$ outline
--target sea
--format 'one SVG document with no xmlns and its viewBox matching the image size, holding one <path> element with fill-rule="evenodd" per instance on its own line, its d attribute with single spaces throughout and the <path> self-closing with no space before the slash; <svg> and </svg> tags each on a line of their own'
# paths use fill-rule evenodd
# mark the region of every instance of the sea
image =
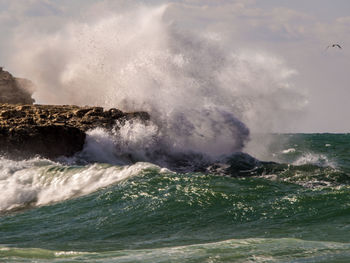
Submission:
<svg viewBox="0 0 350 263">
<path fill-rule="evenodd" d="M 50 11 L 50 16 L 32 23 L 26 19 L 14 19 L 22 22 L 12 30 L 13 36 L 5 46 L 12 47 L 6 54 L 10 71 L 16 76 L 30 79 L 36 85 L 33 97 L 38 104 L 98 106 L 108 109 L 116 107 L 124 112 L 146 111 L 151 115 L 150 120 L 119 120 L 111 130 L 96 129 L 88 131 L 84 149 L 72 157 L 63 157 L 51 160 L 38 156 L 24 160 L 0 156 L 0 262 L 192 262 L 350 262 L 350 134 L 270 134 L 275 131 L 304 131 L 297 123 L 308 123 L 305 117 L 314 104 L 307 88 L 297 80 L 311 78 L 302 68 L 297 69 L 275 48 L 266 49 L 253 41 L 240 22 L 243 4 L 229 4 L 227 8 L 235 8 L 235 22 L 214 23 L 216 10 L 210 3 L 167 3 L 157 6 L 128 3 L 134 1 L 103 1 L 77 8 L 75 12 L 68 12 L 71 1 L 67 1 L 67 9 L 57 4 L 59 19 Z M 309 128 L 317 130 L 316 119 L 309 115 Z M 206 17 L 203 12 L 212 8 L 214 13 Z M 226 12 L 226 4 L 217 8 Z"/>
<path fill-rule="evenodd" d="M 268 169 L 253 169 L 242 175 L 226 174 L 205 171 L 178 169 L 147 159 L 128 163 L 86 159 L 87 154 L 74 158 L 50 160 L 39 157 L 25 160 L 12 160 L 2 156 L 0 162 L 0 262 L 215 262 L 350 262 L 350 134 L 272 134 L 273 141 L 268 148 Z M 102 156 L 105 145 L 96 155 Z"/>
</svg>

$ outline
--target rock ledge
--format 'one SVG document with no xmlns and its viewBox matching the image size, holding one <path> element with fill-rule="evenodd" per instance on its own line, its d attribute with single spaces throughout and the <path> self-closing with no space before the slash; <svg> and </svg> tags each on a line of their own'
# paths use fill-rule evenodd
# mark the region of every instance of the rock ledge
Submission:
<svg viewBox="0 0 350 263">
<path fill-rule="evenodd" d="M 87 130 L 98 127 L 111 128 L 117 120 L 124 120 L 137 118 L 143 120 L 147 120 L 151 117 L 145 112 L 126 113 L 114 108 L 106 110 L 100 107 L 80 107 L 72 105 L 28 105 L 0 104 L 0 154 L 19 159 L 28 158 L 37 155 L 48 158 L 55 158 L 61 156 L 71 156 L 77 152 L 81 151 L 84 145 Z"/>
</svg>

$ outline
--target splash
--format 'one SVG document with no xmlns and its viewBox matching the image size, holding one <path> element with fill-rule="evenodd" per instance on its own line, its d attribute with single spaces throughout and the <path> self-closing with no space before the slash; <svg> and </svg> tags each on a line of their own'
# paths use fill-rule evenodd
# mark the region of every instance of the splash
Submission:
<svg viewBox="0 0 350 263">
<path fill-rule="evenodd" d="M 289 83 L 289 78 L 296 72 L 286 67 L 282 60 L 260 52 L 225 50 L 216 39 L 208 38 L 206 32 L 194 33 L 184 33 L 173 24 L 164 21 L 170 11 L 168 5 L 153 8 L 139 7 L 133 10 L 113 14 L 89 21 L 73 21 L 53 34 L 23 35 L 16 37 L 16 44 L 21 43 L 13 60 L 16 70 L 36 83 L 35 99 L 40 102 L 59 104 L 97 105 L 105 107 L 116 107 L 126 111 L 144 110 L 151 114 L 152 119 L 146 130 L 160 137 L 159 142 L 173 152 L 198 152 L 214 158 L 242 150 L 249 139 L 249 129 L 253 132 L 269 132 L 276 120 L 284 119 L 300 105 L 300 96 Z M 142 132 L 138 129 L 122 147 L 142 145 L 148 146 L 155 145 L 153 140 L 140 143 Z M 126 127 L 140 129 L 141 126 L 129 125 L 119 131 L 125 138 L 129 132 Z M 132 136 L 137 142 L 133 143 L 129 140 Z M 145 141 L 149 139 L 150 134 L 145 134 Z"/>
<path fill-rule="evenodd" d="M 87 132 L 86 142 L 82 151 L 71 158 L 62 159 L 63 162 L 68 163 L 75 163 L 96 162 L 107 163 L 117 165 L 126 165 L 134 163 L 138 161 L 147 161 L 155 163 L 158 158 L 154 157 L 154 153 L 157 147 L 157 143 L 160 139 L 158 136 L 158 127 L 151 122 L 150 121 L 146 122 L 139 120 L 127 120 L 129 121 L 118 122 L 113 130 L 109 130 L 101 128 L 96 128 Z"/>
<path fill-rule="evenodd" d="M 305 153 L 296 160 L 295 160 L 293 164 L 295 165 L 299 165 L 310 164 L 316 165 L 320 167 L 326 167 L 337 168 L 337 166 L 335 162 L 329 159 L 326 155 L 307 152 L 308 153 Z"/>
</svg>

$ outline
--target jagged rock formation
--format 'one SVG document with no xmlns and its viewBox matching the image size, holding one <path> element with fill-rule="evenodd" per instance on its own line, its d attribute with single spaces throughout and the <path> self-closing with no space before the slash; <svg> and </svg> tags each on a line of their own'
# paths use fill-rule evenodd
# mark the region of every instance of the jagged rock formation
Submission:
<svg viewBox="0 0 350 263">
<path fill-rule="evenodd" d="M 31 97 L 31 93 L 34 85 L 31 81 L 25 79 L 17 78 L 13 77 L 9 72 L 5 71 L 0 66 L 0 103 L 23 104 L 33 104 L 35 100 Z"/>
<path fill-rule="evenodd" d="M 144 120 L 149 119 L 149 115 L 145 112 L 125 113 L 119 110 L 113 108 L 105 111 L 100 107 L 82 107 L 66 105 L 22 105 L 0 104 L 0 152 L 14 158 L 25 158 L 37 155 L 49 158 L 53 158 L 61 156 L 70 156 L 79 151 L 83 148 L 87 130 L 97 127 L 111 128 L 115 124 L 116 120 L 123 120 L 137 118 Z"/>
</svg>

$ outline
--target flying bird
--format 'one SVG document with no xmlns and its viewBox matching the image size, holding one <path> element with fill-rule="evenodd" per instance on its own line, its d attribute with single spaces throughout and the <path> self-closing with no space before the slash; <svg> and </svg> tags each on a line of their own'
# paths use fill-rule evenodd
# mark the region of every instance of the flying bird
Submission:
<svg viewBox="0 0 350 263">
<path fill-rule="evenodd" d="M 342 47 L 338 44 L 333 44 L 328 46 L 327 46 L 326 50 L 328 50 L 328 48 L 332 47 L 333 48 L 337 48 L 342 49 Z"/>
</svg>

